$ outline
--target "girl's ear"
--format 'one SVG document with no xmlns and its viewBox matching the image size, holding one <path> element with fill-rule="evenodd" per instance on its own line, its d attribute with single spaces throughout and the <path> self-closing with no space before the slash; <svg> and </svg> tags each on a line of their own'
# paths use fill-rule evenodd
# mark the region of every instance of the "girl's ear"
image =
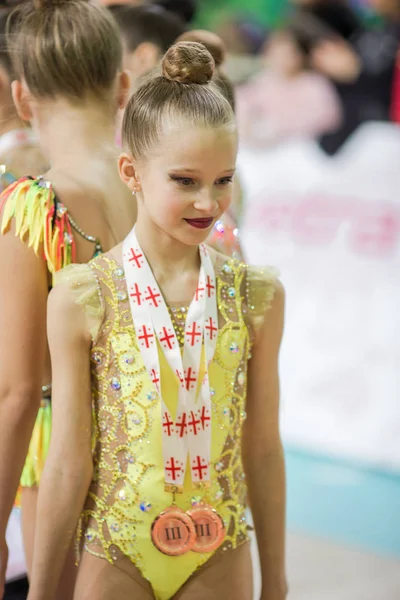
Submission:
<svg viewBox="0 0 400 600">
<path fill-rule="evenodd" d="M 141 186 L 137 171 L 136 161 L 132 156 L 126 153 L 122 153 L 119 158 L 118 164 L 119 174 L 121 179 L 130 190 L 134 193 L 141 191 Z"/>
<path fill-rule="evenodd" d="M 129 94 L 131 87 L 131 78 L 129 72 L 125 70 L 118 74 L 118 93 L 117 98 L 118 104 L 118 108 L 123 110 L 126 106 L 127 102 L 129 98 Z"/>
<path fill-rule="evenodd" d="M 26 85 L 23 84 L 23 82 L 17 80 L 12 82 L 11 86 L 12 96 L 18 114 L 21 119 L 25 121 L 31 121 L 33 116 L 30 101 L 30 95 Z"/>
</svg>

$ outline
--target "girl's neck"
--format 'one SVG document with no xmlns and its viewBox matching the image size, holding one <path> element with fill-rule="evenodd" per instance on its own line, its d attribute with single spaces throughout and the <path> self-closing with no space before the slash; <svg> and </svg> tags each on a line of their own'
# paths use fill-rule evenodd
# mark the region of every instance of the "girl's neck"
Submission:
<svg viewBox="0 0 400 600">
<path fill-rule="evenodd" d="M 140 245 L 153 271 L 154 276 L 160 285 L 177 277 L 181 278 L 183 274 L 188 273 L 199 272 L 200 262 L 199 249 L 197 245 L 189 246 L 174 239 L 159 228 L 153 224 L 144 224 L 142 220 L 138 219 L 135 230 Z"/>
<path fill-rule="evenodd" d="M 6 110 L 0 107 L 0 137 L 11 131 L 18 130 L 26 128 L 26 125 L 19 118 L 15 110 Z"/>
<path fill-rule="evenodd" d="M 101 158 L 105 160 L 115 160 L 118 154 L 115 142 L 115 118 L 111 106 L 86 102 L 76 106 L 63 99 L 42 103 L 36 108 L 33 123 L 39 135 L 41 148 L 52 166 L 52 170 L 58 167 L 64 171 L 79 171 L 89 168 L 92 162 L 98 163 Z"/>
</svg>

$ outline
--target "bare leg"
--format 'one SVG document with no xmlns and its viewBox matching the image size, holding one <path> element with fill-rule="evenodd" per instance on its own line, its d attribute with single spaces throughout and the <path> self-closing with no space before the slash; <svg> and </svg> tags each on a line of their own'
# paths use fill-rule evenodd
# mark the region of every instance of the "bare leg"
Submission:
<svg viewBox="0 0 400 600">
<path fill-rule="evenodd" d="M 231 600 L 253 600 L 253 584 L 252 563 L 249 543 L 245 543 L 234 550 L 218 554 L 213 557 L 186 582 L 174 597 L 174 600 L 220 600 L 224 598 Z"/>
<path fill-rule="evenodd" d="M 38 496 L 38 487 L 22 488 L 21 501 L 22 530 L 28 577 L 31 573 L 32 567 L 36 517 L 36 511 Z M 57 600 L 72 600 L 77 572 L 75 562 L 73 549 L 71 548 L 68 554 L 56 596 Z"/>
<path fill-rule="evenodd" d="M 155 600 L 150 584 L 144 579 L 139 570 L 134 567 L 130 561 L 126 570 L 124 570 L 124 562 L 119 563 L 122 568 L 110 563 L 105 559 L 96 557 L 86 552 L 83 552 L 79 567 L 77 583 L 75 589 L 74 600 Z"/>
</svg>

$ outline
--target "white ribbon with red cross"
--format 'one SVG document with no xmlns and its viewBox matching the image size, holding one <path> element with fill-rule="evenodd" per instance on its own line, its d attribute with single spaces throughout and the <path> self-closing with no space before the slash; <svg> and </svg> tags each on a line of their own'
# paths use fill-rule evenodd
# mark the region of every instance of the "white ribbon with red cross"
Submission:
<svg viewBox="0 0 400 600">
<path fill-rule="evenodd" d="M 212 262 L 204 245 L 200 246 L 201 265 L 198 285 L 186 317 L 183 357 L 166 304 L 149 265 L 141 249 L 134 228 L 123 243 L 123 262 L 133 321 L 140 350 L 147 370 L 157 390 L 161 400 L 163 453 L 165 480 L 168 487 L 182 488 L 189 454 L 192 478 L 193 483 L 210 481 L 211 434 L 211 403 L 208 372 L 208 367 L 214 355 L 218 330 L 215 274 Z M 160 348 L 179 383 L 178 404 L 175 421 L 162 397 L 157 339 Z M 199 376 L 201 371 L 203 340 L 205 356 L 205 373 L 199 387 Z"/>
</svg>

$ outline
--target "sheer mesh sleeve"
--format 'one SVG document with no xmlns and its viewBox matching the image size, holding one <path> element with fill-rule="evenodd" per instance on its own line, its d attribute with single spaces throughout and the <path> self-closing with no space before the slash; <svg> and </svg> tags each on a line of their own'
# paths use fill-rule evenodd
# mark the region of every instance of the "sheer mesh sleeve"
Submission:
<svg viewBox="0 0 400 600">
<path fill-rule="evenodd" d="M 76 303 L 82 307 L 85 313 L 88 327 L 93 341 L 96 341 L 104 316 L 104 305 L 102 296 L 98 282 L 94 273 L 88 264 L 71 264 L 55 274 L 55 285 L 65 285 L 73 295 Z"/>
<path fill-rule="evenodd" d="M 275 293 L 279 272 L 272 267 L 251 267 L 247 266 L 244 280 L 245 290 L 245 301 L 248 326 L 251 336 L 253 342 L 264 321 L 265 314 L 271 306 Z"/>
</svg>

